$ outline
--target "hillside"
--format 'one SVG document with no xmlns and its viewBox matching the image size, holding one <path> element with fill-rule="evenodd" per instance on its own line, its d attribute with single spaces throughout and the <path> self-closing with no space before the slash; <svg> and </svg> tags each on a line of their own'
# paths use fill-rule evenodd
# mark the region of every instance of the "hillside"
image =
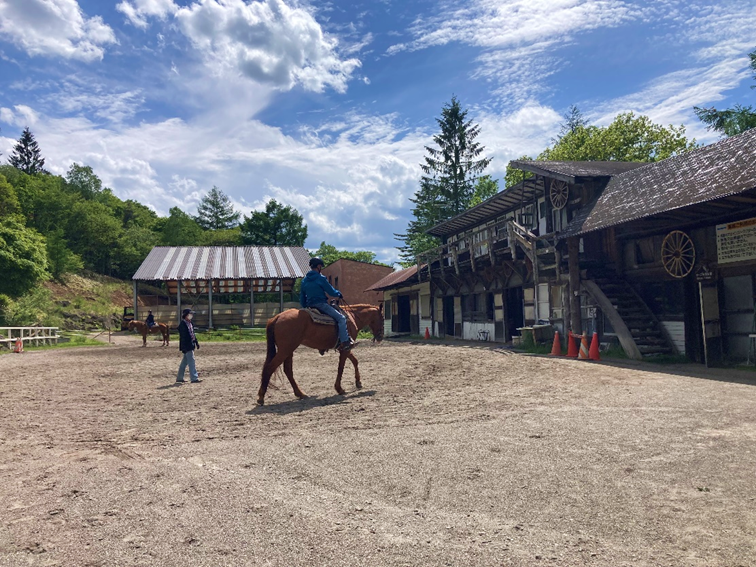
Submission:
<svg viewBox="0 0 756 567">
<path fill-rule="evenodd" d="M 8 308 L 11 324 L 16 325 L 33 325 L 56 326 L 66 330 L 107 328 L 109 321 L 113 329 L 120 329 L 124 306 L 131 306 L 133 302 L 131 282 L 90 273 L 83 275 L 66 275 L 63 282 L 51 281 L 43 282 L 26 295 L 13 302 Z"/>
</svg>

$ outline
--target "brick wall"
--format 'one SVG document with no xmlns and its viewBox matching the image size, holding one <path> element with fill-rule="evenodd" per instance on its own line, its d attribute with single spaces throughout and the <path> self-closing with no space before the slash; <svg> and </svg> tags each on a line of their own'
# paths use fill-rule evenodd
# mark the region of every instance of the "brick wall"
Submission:
<svg viewBox="0 0 756 567">
<path fill-rule="evenodd" d="M 384 277 L 393 272 L 393 268 L 351 260 L 341 259 L 323 269 L 322 274 L 328 279 L 332 286 L 341 291 L 347 303 L 352 304 L 365 303 L 377 305 L 383 300 L 383 292 L 365 292 L 364 290 Z"/>
</svg>

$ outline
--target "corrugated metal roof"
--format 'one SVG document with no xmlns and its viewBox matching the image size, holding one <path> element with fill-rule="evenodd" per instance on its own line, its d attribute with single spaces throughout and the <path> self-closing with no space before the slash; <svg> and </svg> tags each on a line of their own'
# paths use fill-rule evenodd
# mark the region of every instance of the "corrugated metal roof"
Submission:
<svg viewBox="0 0 756 567">
<path fill-rule="evenodd" d="M 365 291 L 379 291 L 393 287 L 406 282 L 411 278 L 417 274 L 418 266 L 414 265 L 408 268 L 391 273 L 366 289 Z M 425 264 L 421 265 L 421 269 L 425 267 Z"/>
<path fill-rule="evenodd" d="M 647 164 L 640 168 L 613 177 L 599 198 L 580 212 L 558 237 L 563 238 L 614 226 L 634 220 L 740 193 L 756 188 L 756 127 L 744 133 L 695 150 L 658 162 Z"/>
<path fill-rule="evenodd" d="M 249 246 L 227 247 L 154 247 L 132 278 L 136 280 L 195 280 L 218 279 L 265 279 L 298 278 L 303 277 L 309 269 L 310 254 L 302 247 L 259 247 Z"/>
<path fill-rule="evenodd" d="M 589 178 L 611 177 L 637 168 L 645 164 L 640 162 L 602 161 L 551 161 L 529 160 L 514 160 L 509 163 L 514 168 L 562 180 L 574 184 Z"/>
</svg>

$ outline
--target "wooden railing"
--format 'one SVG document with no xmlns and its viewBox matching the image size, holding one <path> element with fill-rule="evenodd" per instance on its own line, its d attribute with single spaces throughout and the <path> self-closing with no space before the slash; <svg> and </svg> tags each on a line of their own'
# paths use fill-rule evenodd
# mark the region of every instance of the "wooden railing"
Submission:
<svg viewBox="0 0 756 567">
<path fill-rule="evenodd" d="M 19 338 L 26 347 L 30 343 L 35 346 L 51 344 L 57 344 L 59 338 L 57 334 L 59 327 L 0 327 L 0 346 L 5 346 L 11 349 Z"/>
</svg>

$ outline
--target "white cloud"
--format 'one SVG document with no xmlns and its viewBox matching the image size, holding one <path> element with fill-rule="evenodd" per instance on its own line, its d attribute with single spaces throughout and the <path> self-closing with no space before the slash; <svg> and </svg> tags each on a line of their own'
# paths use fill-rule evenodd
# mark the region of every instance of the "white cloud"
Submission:
<svg viewBox="0 0 756 567">
<path fill-rule="evenodd" d="M 478 66 L 472 73 L 473 78 L 482 78 L 495 84 L 495 94 L 507 98 L 510 102 L 522 104 L 540 89 L 539 82 L 553 72 L 556 59 L 547 54 L 558 46 L 571 42 L 578 35 L 595 29 L 616 27 L 641 16 L 642 12 L 628 3 L 618 0 L 515 0 L 504 2 L 497 0 L 473 0 L 467 3 L 445 2 L 441 4 L 438 15 L 429 18 L 416 20 L 408 31 L 414 37 L 411 41 L 393 45 L 386 51 L 390 56 L 405 51 L 413 51 L 456 42 L 481 48 L 482 52 L 477 59 Z"/>
<path fill-rule="evenodd" d="M 30 127 L 35 125 L 38 119 L 38 113 L 28 106 L 24 105 L 16 105 L 13 110 L 4 107 L 0 109 L 0 122 L 12 125 L 21 128 Z"/>
<path fill-rule="evenodd" d="M 339 92 L 344 92 L 354 70 L 361 66 L 357 58 L 342 59 L 337 51 L 338 43 L 335 38 L 324 33 L 321 27 L 309 12 L 302 8 L 288 6 L 281 0 L 267 0 L 247 3 L 242 0 L 202 0 L 176 10 L 175 15 L 181 29 L 213 69 L 238 73 L 257 82 L 285 90 L 300 84 L 306 90 L 321 92 L 328 86 Z"/>
<path fill-rule="evenodd" d="M 116 5 L 116 9 L 124 14 L 132 24 L 143 29 L 148 27 L 148 17 L 156 17 L 160 19 L 164 19 L 169 15 L 174 14 L 178 7 L 172 0 L 135 0 L 131 1 L 125 0 Z"/>
<path fill-rule="evenodd" d="M 98 15 L 90 18 L 85 16 L 76 0 L 0 0 L 0 36 L 4 36 L 30 55 L 57 56 L 85 61 L 100 60 L 104 57 L 104 46 L 117 42 L 113 31 Z"/>
</svg>

